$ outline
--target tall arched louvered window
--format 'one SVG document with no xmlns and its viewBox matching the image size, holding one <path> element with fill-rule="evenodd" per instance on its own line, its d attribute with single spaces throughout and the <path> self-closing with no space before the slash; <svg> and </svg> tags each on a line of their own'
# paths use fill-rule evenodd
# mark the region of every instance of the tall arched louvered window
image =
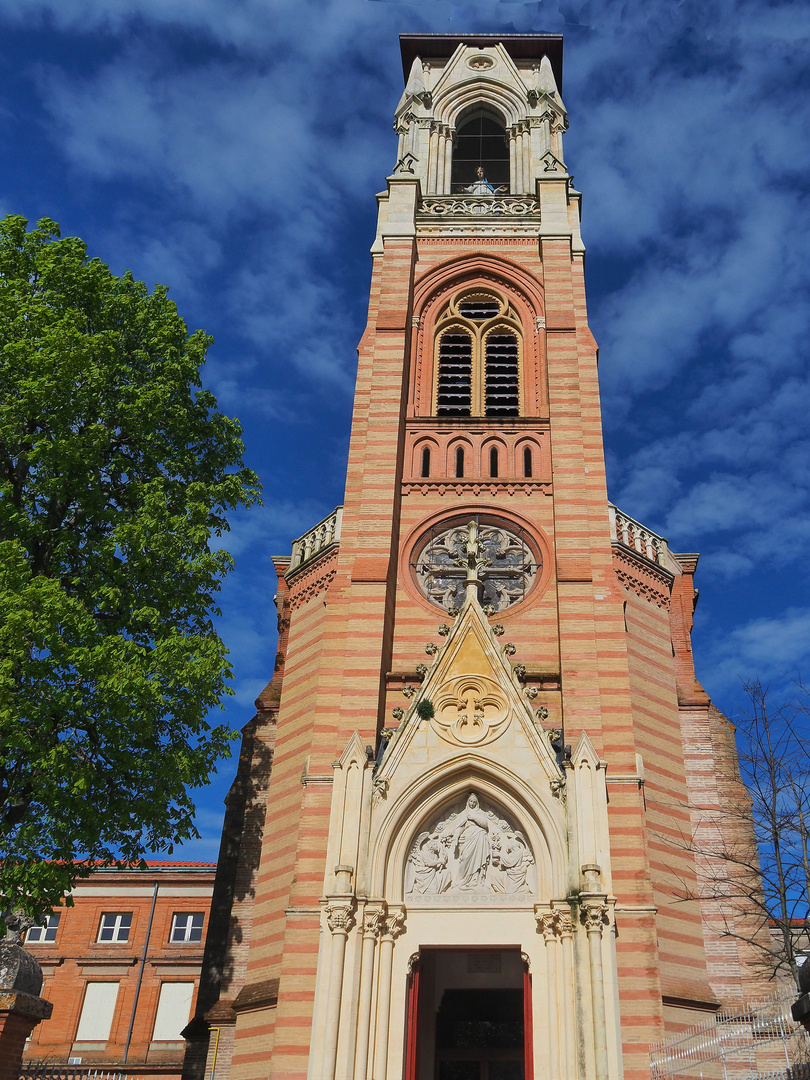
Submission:
<svg viewBox="0 0 810 1080">
<path fill-rule="evenodd" d="M 473 338 L 467 331 L 453 329 L 441 334 L 439 339 L 438 354 L 439 366 L 437 400 L 437 416 L 471 416 L 472 360 Z"/>
<path fill-rule="evenodd" d="M 501 328 L 496 328 L 486 336 L 484 346 L 485 388 L 485 413 L 489 416 L 519 416 L 518 337 L 513 331 L 504 332 Z"/>
<path fill-rule="evenodd" d="M 500 296 L 480 291 L 470 291 L 453 298 L 438 320 L 436 343 L 436 373 L 434 400 L 434 415 L 449 417 L 476 416 L 508 417 L 521 415 L 521 338 L 519 321 L 513 309 Z"/>
</svg>

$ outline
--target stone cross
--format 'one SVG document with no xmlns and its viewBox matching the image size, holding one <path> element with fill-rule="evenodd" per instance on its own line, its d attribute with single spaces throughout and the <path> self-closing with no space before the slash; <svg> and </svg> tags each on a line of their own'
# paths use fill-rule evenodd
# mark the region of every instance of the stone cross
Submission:
<svg viewBox="0 0 810 1080">
<path fill-rule="evenodd" d="M 481 570 L 491 565 L 491 560 L 482 555 L 483 549 L 476 520 L 471 520 L 467 527 L 467 538 L 462 544 L 464 555 L 457 558 L 454 563 L 466 570 L 465 584 L 467 599 L 480 603 L 482 585 Z"/>
</svg>

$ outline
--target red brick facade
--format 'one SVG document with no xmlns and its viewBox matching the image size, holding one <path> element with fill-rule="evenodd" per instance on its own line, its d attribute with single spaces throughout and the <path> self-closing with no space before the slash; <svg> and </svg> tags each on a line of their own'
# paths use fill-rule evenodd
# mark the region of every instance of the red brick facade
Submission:
<svg viewBox="0 0 810 1080">
<path fill-rule="evenodd" d="M 57 930 L 29 932 L 26 948 L 38 959 L 44 975 L 41 996 L 53 1004 L 53 1015 L 35 1028 L 23 1060 L 63 1064 L 78 1058 L 82 1066 L 114 1067 L 132 1077 L 180 1077 L 185 1044 L 180 1032 L 194 1012 L 215 873 L 214 864 L 153 862 L 144 870 L 101 869 L 75 887 L 72 906 L 59 908 Z M 172 994 L 182 999 L 172 1010 Z M 183 936 L 192 940 L 171 940 Z"/>
</svg>

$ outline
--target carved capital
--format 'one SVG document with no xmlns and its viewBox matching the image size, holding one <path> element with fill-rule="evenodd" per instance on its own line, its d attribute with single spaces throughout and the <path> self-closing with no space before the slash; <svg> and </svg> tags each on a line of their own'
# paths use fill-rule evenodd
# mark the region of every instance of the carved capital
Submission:
<svg viewBox="0 0 810 1080">
<path fill-rule="evenodd" d="M 573 933 L 573 921 L 569 910 L 563 911 L 557 910 L 559 931 L 561 937 L 570 937 Z"/>
<path fill-rule="evenodd" d="M 377 939 L 383 931 L 385 916 L 383 908 L 372 907 L 366 906 L 363 916 L 363 937 Z"/>
<path fill-rule="evenodd" d="M 580 912 L 580 919 L 588 934 L 601 934 L 604 927 L 609 924 L 608 911 L 607 905 L 603 903 L 587 903 L 582 905 Z"/>
<path fill-rule="evenodd" d="M 351 907 L 344 904 L 329 904 L 326 908 L 327 919 L 330 931 L 334 934 L 342 933 L 348 935 L 354 924 L 354 915 Z"/>
<path fill-rule="evenodd" d="M 406 914 L 404 908 L 397 911 L 389 912 L 385 918 L 382 932 L 383 936 L 395 940 L 404 930 L 405 926 Z"/>
<path fill-rule="evenodd" d="M 546 944 L 548 944 L 556 939 L 559 933 L 558 920 L 558 913 L 552 910 L 537 914 L 538 928 L 542 933 Z"/>
</svg>

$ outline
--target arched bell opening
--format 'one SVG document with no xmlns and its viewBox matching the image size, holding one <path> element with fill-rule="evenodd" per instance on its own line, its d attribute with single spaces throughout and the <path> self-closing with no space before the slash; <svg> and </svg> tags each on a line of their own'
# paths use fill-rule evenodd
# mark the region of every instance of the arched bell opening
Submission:
<svg viewBox="0 0 810 1080">
<path fill-rule="evenodd" d="M 454 142 L 451 175 L 451 193 L 458 194 L 492 195 L 499 194 L 508 194 L 510 190 L 510 166 L 509 141 L 503 121 L 491 110 L 479 107 L 466 115 L 457 128 Z"/>
</svg>

